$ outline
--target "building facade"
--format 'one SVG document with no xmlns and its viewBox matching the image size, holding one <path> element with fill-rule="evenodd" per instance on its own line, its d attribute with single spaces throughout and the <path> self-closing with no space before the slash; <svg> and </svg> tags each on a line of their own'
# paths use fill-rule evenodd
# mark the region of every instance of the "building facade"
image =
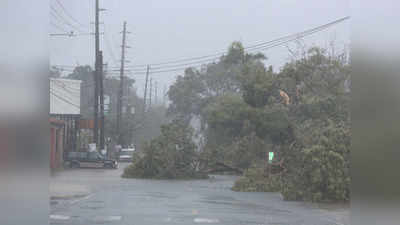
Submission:
<svg viewBox="0 0 400 225">
<path fill-rule="evenodd" d="M 63 158 L 65 154 L 70 151 L 76 151 L 78 147 L 79 135 L 79 123 L 81 115 L 80 114 L 80 99 L 81 81 L 77 80 L 67 79 L 50 78 L 50 120 L 49 118 L 50 126 L 50 168 L 53 169 L 60 168 L 63 164 Z"/>
</svg>

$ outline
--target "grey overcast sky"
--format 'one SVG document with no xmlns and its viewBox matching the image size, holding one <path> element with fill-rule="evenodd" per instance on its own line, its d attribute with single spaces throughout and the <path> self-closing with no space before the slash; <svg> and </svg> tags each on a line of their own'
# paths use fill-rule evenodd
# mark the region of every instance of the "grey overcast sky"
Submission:
<svg viewBox="0 0 400 225">
<path fill-rule="evenodd" d="M 101 48 L 104 53 L 104 62 L 112 66 L 118 66 L 119 62 L 114 61 L 112 55 L 119 61 L 120 55 L 121 33 L 123 21 L 127 21 L 127 26 L 130 33 L 126 42 L 130 47 L 126 58 L 132 62 L 126 65 L 149 64 L 184 58 L 207 55 L 226 49 L 232 41 L 241 41 L 245 46 L 274 39 L 318 26 L 349 15 L 350 11 L 348 0 L 323 1 L 319 0 L 220 0 L 201 0 L 196 1 L 172 0 L 100 0 L 100 7 L 106 9 L 99 18 L 104 24 L 99 28 L 106 34 L 101 36 Z M 84 35 L 75 37 L 50 37 L 50 60 L 52 65 L 73 65 L 94 64 L 94 35 Z M 95 0 L 54 0 L 50 0 L 51 8 L 49 32 L 54 33 L 60 33 L 60 29 L 73 30 L 55 15 L 51 15 L 59 13 L 72 24 L 76 24 L 73 19 L 63 12 L 62 5 L 74 19 L 81 23 L 80 30 L 85 33 L 93 32 L 94 12 Z M 330 41 L 334 40 L 339 49 L 349 42 L 349 20 L 325 30 L 302 39 L 306 45 L 316 44 L 322 46 L 327 46 Z M 267 65 L 273 65 L 276 71 L 288 60 L 289 55 L 286 47 L 281 46 L 263 52 L 268 58 Z M 181 71 L 165 73 L 153 74 L 153 79 L 158 81 L 160 89 L 165 85 L 170 85 Z M 134 74 L 129 75 L 137 80 L 135 86 L 138 90 L 138 95 L 142 96 L 144 75 Z M 106 38 L 110 43 L 108 47 Z"/>
</svg>

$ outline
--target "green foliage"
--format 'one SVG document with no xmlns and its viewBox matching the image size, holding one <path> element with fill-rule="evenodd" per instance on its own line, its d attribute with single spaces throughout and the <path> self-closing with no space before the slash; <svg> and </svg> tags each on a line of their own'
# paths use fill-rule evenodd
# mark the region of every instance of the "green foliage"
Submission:
<svg viewBox="0 0 400 225">
<path fill-rule="evenodd" d="M 287 109 L 280 107 L 266 107 L 262 109 L 254 109 L 253 113 L 251 117 L 251 120 L 255 127 L 255 131 L 260 138 L 267 138 L 271 140 L 275 144 L 280 144 L 289 141 L 293 139 L 293 133 L 290 121 L 289 120 Z"/>
<path fill-rule="evenodd" d="M 283 152 L 285 159 L 285 165 L 288 169 L 282 182 L 282 193 L 285 199 L 290 200 L 333 201 L 348 201 L 350 184 L 349 164 L 350 160 L 350 113 L 349 106 L 350 98 L 343 87 L 345 80 L 349 78 L 348 66 L 338 57 L 327 56 L 323 49 L 311 48 L 306 57 L 286 65 L 280 76 L 303 84 L 297 102 L 290 109 L 290 116 L 292 123 L 296 126 L 294 143 Z"/>
<path fill-rule="evenodd" d="M 168 112 L 170 115 L 173 114 L 188 119 L 192 115 L 198 115 L 202 106 L 202 95 L 204 95 L 205 89 L 201 76 L 198 72 L 188 68 L 185 72 L 185 76 L 178 76 L 178 77 L 174 85 L 169 88 L 168 95 L 172 103 L 169 107 Z"/>
<path fill-rule="evenodd" d="M 232 140 L 246 137 L 255 133 L 260 140 L 270 140 L 274 143 L 278 144 L 292 139 L 293 134 L 291 126 L 289 121 L 287 109 L 283 107 L 274 107 L 254 108 L 245 103 L 241 97 L 236 95 L 226 95 L 218 98 L 212 103 L 208 105 L 204 112 L 205 120 L 208 125 L 209 148 L 215 148 L 215 146 L 226 145 L 227 148 L 233 149 L 228 144 L 232 143 Z M 254 157 L 258 157 L 258 155 L 254 155 Z"/>
<path fill-rule="evenodd" d="M 230 151 L 227 152 L 226 159 L 230 161 L 230 164 L 234 167 L 242 169 L 246 169 L 250 167 L 253 162 L 265 156 L 267 151 L 266 152 L 265 146 L 266 146 L 263 140 L 258 137 L 255 133 L 251 133 L 246 136 L 237 139 L 228 147 Z"/>
<path fill-rule="evenodd" d="M 244 103 L 240 95 L 226 95 L 215 98 L 213 102 L 208 104 L 203 113 L 208 124 L 210 129 L 214 129 L 220 131 L 222 135 L 227 135 L 230 137 L 235 137 L 239 136 L 243 133 L 246 123 L 250 117 L 250 109 L 247 104 Z"/>
<path fill-rule="evenodd" d="M 247 170 L 243 176 L 236 181 L 232 189 L 232 190 L 236 191 L 251 192 L 277 192 L 281 190 L 280 175 L 274 175 L 266 176 L 263 165 L 257 165 L 259 166 L 252 167 Z"/>
<path fill-rule="evenodd" d="M 239 64 L 243 62 L 245 54 L 243 45 L 239 42 L 233 42 L 230 47 L 229 47 L 227 56 L 224 58 L 224 62 L 228 64 Z"/>
<path fill-rule="evenodd" d="M 135 159 L 133 163 L 124 170 L 123 177 L 128 178 L 143 178 L 166 179 L 180 179 L 201 178 L 205 178 L 206 176 L 198 171 L 197 164 L 198 156 L 196 151 L 196 147 L 192 140 L 193 133 L 191 129 L 186 126 L 182 121 L 174 121 L 169 124 L 161 127 L 161 135 L 146 144 L 142 152 L 142 156 Z"/>
<path fill-rule="evenodd" d="M 293 148 L 292 151 L 300 151 L 296 159 L 298 164 L 303 165 L 296 171 L 289 171 L 294 177 L 287 179 L 286 183 L 291 187 L 303 190 L 300 198 L 314 201 L 345 201 L 349 200 L 349 196 L 350 174 L 349 170 L 350 164 L 349 160 L 350 156 L 350 129 L 342 124 L 336 124 L 331 121 L 327 121 L 323 127 L 313 124 L 313 130 L 308 138 L 308 143 L 302 148 Z M 287 187 L 283 195 L 290 200 L 296 200 L 299 196 L 294 199 L 290 191 L 297 192 Z"/>
<path fill-rule="evenodd" d="M 251 77 L 243 82 L 243 96 L 247 103 L 257 109 L 253 111 L 251 122 L 259 138 L 268 138 L 275 146 L 279 146 L 277 153 L 284 160 L 283 165 L 286 169 L 283 173 L 280 182 L 280 191 L 286 200 L 335 201 L 349 201 L 350 176 L 349 172 L 350 126 L 349 102 L 350 98 L 343 87 L 345 80 L 349 79 L 349 73 L 348 66 L 338 57 L 328 56 L 324 50 L 317 48 L 312 48 L 307 53 L 305 57 L 287 64 L 277 76 L 273 76 L 272 80 L 265 79 L 265 83 L 270 84 L 262 86 L 262 81 L 256 79 L 252 82 Z M 265 179 L 261 176 L 264 172 L 261 165 L 258 169 L 252 169 L 252 174 L 247 173 L 235 183 L 235 190 L 262 190 Z M 286 107 L 273 101 L 276 95 L 273 94 L 278 88 L 287 92 L 292 99 L 290 107 Z M 253 73 L 253 77 L 262 76 Z M 263 101 L 259 96 L 265 97 Z M 269 96 L 270 101 L 264 96 Z"/>
<path fill-rule="evenodd" d="M 253 107 L 263 107 L 268 103 L 271 96 L 276 95 L 277 90 L 274 87 L 273 75 L 271 71 L 266 71 L 264 67 L 260 62 L 256 64 L 246 66 L 241 77 L 241 89 L 243 93 L 243 98 L 245 102 L 249 105 Z"/>
<path fill-rule="evenodd" d="M 314 47 L 303 53 L 301 58 L 293 60 L 285 65 L 280 72 L 274 73 L 270 66 L 267 70 L 262 60 L 266 58 L 261 54 L 248 54 L 239 42 L 235 42 L 228 48 L 228 54 L 221 57 L 219 62 L 206 65 L 199 71 L 191 69 L 185 70 L 185 76 L 179 77 L 168 93 L 172 103 L 168 111 L 172 114 L 185 119 L 186 123 L 195 115 L 200 117 L 205 144 L 200 154 L 206 166 L 215 165 L 217 161 L 238 168 L 246 170 L 245 175 L 236 182 L 234 190 L 249 191 L 280 191 L 286 200 L 337 201 L 345 201 L 349 199 L 349 182 L 350 110 L 349 111 L 350 95 L 344 84 L 350 80 L 350 69 L 344 56 L 329 55 L 326 50 Z M 274 151 L 284 169 L 279 174 L 265 174 L 264 163 L 267 151 Z M 281 89 L 290 97 L 290 104 L 285 104 L 280 93 Z"/>
<path fill-rule="evenodd" d="M 252 68 L 248 65 L 258 64 L 257 65 L 262 68 L 261 60 L 265 59 L 264 55 L 260 54 L 248 54 L 244 52 L 244 48 L 240 42 L 234 42 L 228 49 L 228 54 L 221 57 L 219 63 L 212 63 L 204 65 L 204 69 L 198 71 L 192 68 L 186 69 L 184 76 L 179 76 L 174 84 L 169 89 L 168 94 L 171 104 L 168 110 L 170 114 L 185 118 L 189 118 L 193 115 L 201 115 L 202 109 L 211 103 L 215 102 L 217 97 L 225 95 L 237 94 L 241 95 L 240 91 L 242 85 L 241 83 L 243 71 L 247 68 Z"/>
</svg>

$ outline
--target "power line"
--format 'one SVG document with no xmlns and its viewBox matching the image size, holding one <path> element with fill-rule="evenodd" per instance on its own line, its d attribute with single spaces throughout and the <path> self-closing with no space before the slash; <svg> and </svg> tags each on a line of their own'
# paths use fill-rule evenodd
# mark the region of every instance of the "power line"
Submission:
<svg viewBox="0 0 400 225">
<path fill-rule="evenodd" d="M 105 36 L 104 34 L 104 39 L 106 43 L 106 46 L 108 50 L 112 60 L 115 62 L 113 63 L 117 63 L 118 61 L 114 53 L 112 45 L 110 42 L 110 39 L 108 38 L 108 34 L 105 24 L 104 26 L 104 30 Z"/>
<path fill-rule="evenodd" d="M 156 71 L 162 69 L 174 68 L 178 67 L 194 65 L 194 66 L 198 64 L 201 65 L 202 65 L 207 62 L 212 62 L 220 58 L 219 56 L 218 58 L 214 58 L 210 60 L 210 59 L 198 61 L 190 63 L 186 63 L 173 65 L 169 65 L 160 67 L 152 67 L 152 70 Z M 140 69 L 133 69 L 130 71 L 137 72 L 143 72 L 146 70 Z"/>
<path fill-rule="evenodd" d="M 77 36 L 72 33 L 74 32 L 69 32 L 71 33 L 50 33 L 49 36 L 59 36 L 70 37 Z"/>
<path fill-rule="evenodd" d="M 189 68 L 193 68 L 198 67 L 200 66 L 193 66 L 191 67 L 186 67 L 174 69 L 166 70 L 153 71 L 150 71 L 150 74 L 162 73 L 169 72 L 174 72 L 183 70 Z M 145 73 L 140 72 L 138 73 L 133 73 L 136 75 L 144 75 Z M 201 66 L 204 64 L 200 65 Z"/>
<path fill-rule="evenodd" d="M 60 12 L 51 5 L 50 4 L 50 9 L 51 9 L 50 13 L 53 17 L 58 18 L 58 20 L 65 24 L 66 25 L 72 28 L 73 29 L 83 33 L 81 29 L 78 27 L 74 25 L 69 22 L 68 21 L 64 16 L 62 16 Z"/>
<path fill-rule="evenodd" d="M 66 99 L 62 97 L 57 94 L 55 94 L 52 90 L 51 88 L 50 90 L 50 94 L 54 96 L 60 100 L 65 102 L 66 103 L 67 103 L 79 109 L 80 109 L 80 106 L 77 105 Z"/>
<path fill-rule="evenodd" d="M 193 57 L 185 59 L 164 62 L 162 63 L 150 64 L 153 65 L 165 65 L 167 66 L 156 67 L 152 67 L 151 74 L 160 73 L 179 71 L 183 70 L 187 68 L 191 68 L 200 67 L 204 65 L 204 63 L 211 62 L 218 60 L 222 56 L 228 52 L 226 51 L 222 52 L 198 57 Z M 308 36 L 326 29 L 334 25 L 343 22 L 351 17 L 345 17 L 334 21 L 311 29 L 301 32 L 279 38 L 269 41 L 263 42 L 249 46 L 244 48 L 247 52 L 251 52 L 264 51 L 274 47 L 276 47 L 302 38 Z M 146 69 L 133 69 L 134 75 L 146 75 Z M 144 65 L 133 65 L 135 66 L 130 66 L 130 68 L 137 68 Z M 184 62 L 187 61 L 186 63 L 177 64 L 173 65 L 167 65 L 170 64 L 180 62 Z M 212 56 L 214 58 L 208 58 Z"/>
<path fill-rule="evenodd" d="M 61 97 L 65 100 L 72 103 L 73 105 L 74 100 L 72 100 L 72 99 L 65 96 L 64 97 L 65 93 L 60 92 L 60 90 L 56 89 L 58 90 L 56 90 L 52 88 L 49 89 L 55 94 Z M 74 97 L 77 98 L 79 98 L 79 96 Z"/>
<path fill-rule="evenodd" d="M 75 36 L 93 36 L 96 34 L 92 32 L 88 32 L 90 33 L 79 33 L 73 35 Z M 99 35 L 104 35 L 104 33 L 102 32 L 100 32 Z"/>
<path fill-rule="evenodd" d="M 68 31 L 64 28 L 52 22 L 50 22 L 50 26 L 51 25 L 61 31 L 64 32 L 68 33 Z"/>
<path fill-rule="evenodd" d="M 72 30 L 71 32 L 61 33 L 51 33 L 50 36 L 66 36 L 70 37 L 85 36 L 91 36 L 96 34 L 92 33 L 74 33 Z M 101 36 L 104 33 L 100 33 Z"/>
<path fill-rule="evenodd" d="M 60 81 L 54 80 L 52 79 L 53 84 L 54 84 L 63 89 L 72 95 L 79 95 L 80 88 L 74 88 L 66 86 L 65 84 Z"/>
<path fill-rule="evenodd" d="M 70 28 L 66 28 L 64 27 L 65 23 L 65 22 L 58 17 L 53 11 L 50 11 L 50 16 L 57 21 L 58 21 L 59 24 L 63 24 L 63 26 L 57 24 L 53 22 L 55 21 L 51 21 L 51 24 L 58 27 L 59 29 L 60 27 L 63 31 L 68 32 L 70 31 L 66 31 Z"/>
<path fill-rule="evenodd" d="M 52 67 L 67 67 L 74 68 L 78 66 L 74 65 L 52 65 Z"/>
<path fill-rule="evenodd" d="M 310 29 L 290 35 L 289 35 L 269 41 L 263 42 L 249 46 L 244 48 L 245 50 L 250 49 L 254 50 L 260 48 L 261 48 L 265 45 L 271 44 L 275 42 L 277 42 L 288 39 L 292 39 L 295 37 L 302 37 L 318 32 L 336 24 L 340 23 L 350 18 L 349 16 L 342 18 L 323 25 Z M 201 60 L 204 61 L 217 59 L 222 55 L 223 55 L 227 53 L 226 49 L 225 51 L 221 51 L 217 53 L 202 56 L 186 58 L 182 59 L 166 61 L 165 62 L 149 64 L 152 66 L 161 65 L 172 64 L 189 61 L 193 61 L 202 62 L 197 60 Z M 141 65 L 133 65 L 129 67 L 131 68 L 146 67 L 147 65 L 148 64 L 143 64 Z M 204 60 L 207 58 L 213 58 L 211 59 Z"/>
<path fill-rule="evenodd" d="M 273 40 L 268 42 L 264 42 L 263 45 L 259 44 L 247 47 L 244 49 L 248 52 L 264 51 L 274 47 L 280 46 L 289 42 L 291 42 L 321 31 L 336 23 L 344 21 L 347 18 L 343 18 L 343 19 L 335 21 L 331 23 L 320 26 L 316 28 L 292 35 L 285 36 L 285 37 Z M 219 57 L 215 58 L 188 63 L 176 65 L 172 65 L 161 67 L 157 67 L 151 71 L 152 74 L 157 73 L 170 72 L 183 70 L 189 67 L 199 67 L 203 65 L 207 62 L 211 62 L 221 58 Z M 145 70 L 132 70 L 138 72 L 134 74 L 145 74 Z M 174 68 L 172 69 L 162 70 L 165 68 Z M 177 67 L 179 66 L 185 66 L 183 67 Z"/>
<path fill-rule="evenodd" d="M 85 29 L 89 27 L 85 25 L 84 25 L 78 21 L 78 20 L 73 17 L 59 0 L 55 0 L 56 2 L 61 8 L 65 14 L 69 17 L 77 24 L 83 27 L 85 27 Z"/>
<path fill-rule="evenodd" d="M 82 85 L 83 81 L 81 80 L 78 81 L 82 81 L 80 88 L 75 88 L 68 86 L 67 86 L 62 82 L 56 79 L 52 79 L 51 81 L 55 82 L 56 85 L 62 88 L 67 91 L 68 91 L 72 94 L 76 94 L 78 93 L 73 93 L 70 91 L 80 91 L 84 88 L 89 87 L 94 85 L 94 82 L 88 83 L 84 85 Z"/>
</svg>

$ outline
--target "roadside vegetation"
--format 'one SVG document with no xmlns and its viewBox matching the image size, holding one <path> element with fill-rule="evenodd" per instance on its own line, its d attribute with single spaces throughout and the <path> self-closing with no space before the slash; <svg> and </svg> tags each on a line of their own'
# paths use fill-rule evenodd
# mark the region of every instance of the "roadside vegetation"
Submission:
<svg viewBox="0 0 400 225">
<path fill-rule="evenodd" d="M 183 125 L 181 121 L 175 120 L 168 124 L 161 127 L 161 135 L 146 143 L 140 154 L 136 154 L 134 158 L 134 162 L 124 170 L 122 177 L 127 178 L 141 178 L 164 179 L 188 179 L 207 178 L 207 174 L 199 172 L 197 168 L 198 164 L 198 155 L 196 151 L 196 146 L 192 140 L 193 133 L 191 128 Z"/>
<path fill-rule="evenodd" d="M 339 54 L 317 47 L 300 50 L 292 54 L 292 58 L 280 71 L 275 72 L 272 67 L 265 66 L 267 61 L 265 55 L 246 52 L 241 43 L 235 41 L 229 48 L 228 54 L 220 58 L 219 62 L 205 65 L 199 70 L 188 68 L 183 76 L 179 76 L 167 93 L 171 102 L 168 108 L 167 115 L 175 120 L 161 128 L 161 134 L 145 144 L 140 157 L 136 157 L 134 163 L 125 170 L 123 177 L 182 179 L 204 177 L 205 171 L 214 171 L 219 164 L 236 172 L 243 171 L 241 178 L 234 184 L 233 191 L 280 191 L 286 200 L 329 201 L 348 201 L 350 180 L 349 168 L 350 146 L 350 115 L 349 111 L 350 93 L 350 71 L 346 51 Z M 275 152 L 275 157 L 272 162 L 268 162 L 268 152 Z"/>
</svg>

